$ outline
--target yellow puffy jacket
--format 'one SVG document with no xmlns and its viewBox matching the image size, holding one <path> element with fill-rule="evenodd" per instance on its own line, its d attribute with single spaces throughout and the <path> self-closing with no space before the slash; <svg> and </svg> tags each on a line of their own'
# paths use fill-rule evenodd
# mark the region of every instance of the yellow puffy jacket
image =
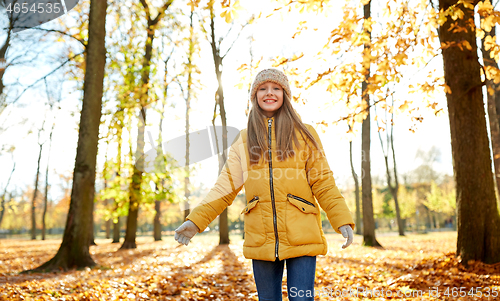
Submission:
<svg viewBox="0 0 500 301">
<path fill-rule="evenodd" d="M 327 243 L 322 229 L 319 206 L 325 211 L 330 222 L 336 232 L 340 233 L 338 228 L 348 223 L 354 230 L 354 221 L 342 195 L 337 187 L 323 151 L 323 146 L 315 129 L 310 124 L 305 124 L 320 146 L 322 151 L 313 150 L 305 146 L 305 142 L 297 130 L 297 137 L 301 145 L 301 151 L 296 151 L 296 155 L 281 162 L 276 159 L 276 147 L 274 125 L 274 117 L 269 117 L 268 122 L 268 131 L 271 142 L 272 160 L 268 163 L 261 160 L 257 164 L 250 167 L 246 139 L 246 129 L 241 130 L 230 149 L 227 160 L 215 185 L 201 203 L 196 206 L 186 218 L 195 223 L 202 232 L 225 208 L 231 204 L 244 184 L 247 205 L 241 213 L 244 217 L 245 240 L 243 246 L 243 251 L 245 258 L 271 261 L 304 256 L 326 255 L 327 251 Z M 264 155 L 269 155 L 265 150 Z"/>
</svg>

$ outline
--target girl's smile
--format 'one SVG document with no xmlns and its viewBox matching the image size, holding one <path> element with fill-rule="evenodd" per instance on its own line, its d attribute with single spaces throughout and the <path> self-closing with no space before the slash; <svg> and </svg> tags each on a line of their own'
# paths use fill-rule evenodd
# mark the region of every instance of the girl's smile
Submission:
<svg viewBox="0 0 500 301">
<path fill-rule="evenodd" d="M 283 104 L 283 88 L 278 84 L 271 82 L 266 82 L 259 86 L 256 94 L 258 103 L 260 107 L 264 112 L 267 117 L 272 117 L 276 112 Z"/>
</svg>

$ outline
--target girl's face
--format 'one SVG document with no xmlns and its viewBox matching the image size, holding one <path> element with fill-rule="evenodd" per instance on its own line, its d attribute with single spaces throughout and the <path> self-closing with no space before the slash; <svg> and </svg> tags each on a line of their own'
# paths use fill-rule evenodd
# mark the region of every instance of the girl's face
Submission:
<svg viewBox="0 0 500 301">
<path fill-rule="evenodd" d="M 284 92 L 281 86 L 275 83 L 271 82 L 265 82 L 258 87 L 256 95 L 258 104 L 260 108 L 264 111 L 264 114 L 268 117 L 272 117 L 283 104 L 283 94 Z"/>
</svg>

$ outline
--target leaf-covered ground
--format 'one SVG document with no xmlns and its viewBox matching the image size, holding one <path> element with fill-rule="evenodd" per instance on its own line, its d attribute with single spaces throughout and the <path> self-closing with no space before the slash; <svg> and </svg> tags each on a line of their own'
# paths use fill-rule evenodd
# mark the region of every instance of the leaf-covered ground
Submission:
<svg viewBox="0 0 500 301">
<path fill-rule="evenodd" d="M 91 246 L 92 256 L 100 267 L 54 273 L 19 275 L 20 271 L 37 267 L 52 257 L 58 249 L 60 240 L 37 241 L 25 240 L 0 240 L 0 300 L 258 300 L 251 268 L 251 261 L 244 258 L 242 252 L 242 241 L 240 236 L 232 236 L 230 246 L 217 246 L 218 239 L 217 235 L 197 235 L 187 247 L 178 245 L 171 236 L 164 237 L 162 242 L 153 242 L 152 238 L 138 238 L 138 249 L 118 251 L 120 244 L 111 244 L 109 240 L 96 240 L 97 246 Z M 454 254 L 456 243 L 456 233 L 443 232 L 429 234 L 409 235 L 405 237 L 389 236 L 377 237 L 384 249 L 361 247 L 362 237 L 356 235 L 353 246 L 341 251 L 342 236 L 328 233 L 329 249 L 328 256 L 318 256 L 315 289 L 316 300 L 359 300 L 363 299 L 386 300 L 494 300 L 500 297 L 500 265 L 488 265 L 471 262 L 468 269 L 463 268 Z M 283 290 L 286 296 L 286 275 L 285 271 Z"/>
</svg>

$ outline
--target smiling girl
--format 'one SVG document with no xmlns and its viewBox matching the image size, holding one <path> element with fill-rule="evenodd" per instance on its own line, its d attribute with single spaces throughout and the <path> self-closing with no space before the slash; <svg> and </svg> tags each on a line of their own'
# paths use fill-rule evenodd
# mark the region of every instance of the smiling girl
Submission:
<svg viewBox="0 0 500 301">
<path fill-rule="evenodd" d="M 257 74 L 251 88 L 250 98 L 253 106 L 249 114 L 247 129 L 243 129 L 230 148 L 228 158 L 216 183 L 205 198 L 187 217 L 185 222 L 176 230 L 175 239 L 186 246 L 196 233 L 201 233 L 227 206 L 231 204 L 244 185 L 247 205 L 243 211 L 245 239 L 243 250 L 245 258 L 251 259 L 259 300 L 282 300 L 282 279 L 285 262 L 287 267 L 287 282 L 288 296 L 290 300 L 314 300 L 314 284 L 316 264 L 316 255 L 327 255 L 327 242 L 322 229 L 320 213 L 320 206 L 325 212 L 334 230 L 347 239 L 341 248 L 346 248 L 352 243 L 353 237 L 354 221 L 342 195 L 337 187 L 323 150 L 322 144 L 316 131 L 311 125 L 303 123 L 291 104 L 292 95 L 287 77 L 284 73 L 276 69 L 265 69 Z"/>
</svg>

